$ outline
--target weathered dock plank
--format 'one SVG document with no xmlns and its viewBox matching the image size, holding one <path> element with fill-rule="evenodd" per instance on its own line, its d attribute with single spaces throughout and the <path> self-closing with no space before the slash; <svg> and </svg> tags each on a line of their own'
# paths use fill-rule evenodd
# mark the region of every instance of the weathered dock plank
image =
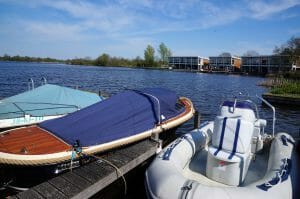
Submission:
<svg viewBox="0 0 300 199">
<path fill-rule="evenodd" d="M 32 190 L 38 193 L 45 198 L 54 199 L 61 199 L 68 198 L 67 196 L 63 194 L 63 193 L 51 184 L 49 182 L 45 182 L 39 185 L 34 187 Z M 19 195 L 17 196 L 20 198 L 22 198 Z M 31 191 L 30 189 L 29 192 Z"/>
<path fill-rule="evenodd" d="M 98 181 L 101 176 L 91 170 L 87 169 L 87 165 L 86 165 L 82 167 L 77 169 L 74 169 L 72 172 L 80 176 L 88 181 L 93 184 L 94 183 Z"/>
<path fill-rule="evenodd" d="M 149 139 L 148 139 L 121 148 L 101 155 L 98 160 L 58 176 L 34 187 L 27 191 L 17 194 L 15 198 L 25 199 L 28 198 L 38 199 L 43 198 L 53 198 L 57 199 L 62 198 L 88 198 L 94 195 L 121 177 L 120 172 L 124 175 L 138 166 L 154 155 L 155 155 L 157 147 L 157 143 Z M 112 166 L 110 164 L 118 167 L 119 172 Z"/>
<path fill-rule="evenodd" d="M 26 191 L 19 194 L 17 198 L 17 196 L 8 197 L 11 199 L 16 199 L 20 198 L 25 199 L 43 199 L 43 197 L 39 194 L 33 190 L 29 192 Z"/>
<path fill-rule="evenodd" d="M 106 160 L 110 161 L 114 164 L 118 164 L 119 165 L 119 169 L 122 173 L 124 175 L 129 171 L 133 169 L 137 166 L 151 157 L 156 153 L 156 149 L 157 145 L 154 141 L 146 140 L 142 143 L 138 143 L 137 145 L 132 145 L 128 147 L 130 150 L 134 150 L 140 153 L 140 155 L 132 159 L 126 159 L 129 160 L 128 162 L 124 161 L 121 165 L 121 161 L 117 161 L 111 156 L 105 157 Z M 109 173 L 104 177 L 97 182 L 92 185 L 84 190 L 72 198 L 76 199 L 87 198 L 92 196 L 116 180 L 121 176 L 117 175 L 116 171 L 111 172 L 113 173 Z M 126 156 L 121 156 L 124 157 Z"/>
<path fill-rule="evenodd" d="M 48 181 L 51 185 L 55 187 L 59 190 L 66 196 L 69 198 L 70 197 L 74 196 L 77 192 L 81 190 L 80 186 L 75 183 L 77 182 L 71 183 L 69 182 L 65 179 L 59 176 L 57 177 L 52 179 Z"/>
<path fill-rule="evenodd" d="M 61 175 L 61 177 L 68 181 L 71 184 L 81 187 L 83 189 L 91 185 L 91 183 L 85 179 L 77 175 L 72 172 L 68 172 L 63 175 Z"/>
</svg>

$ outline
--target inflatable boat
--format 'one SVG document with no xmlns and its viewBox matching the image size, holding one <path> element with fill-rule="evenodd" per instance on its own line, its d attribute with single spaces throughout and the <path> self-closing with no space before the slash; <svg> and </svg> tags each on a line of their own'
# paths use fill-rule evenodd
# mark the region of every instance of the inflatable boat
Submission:
<svg viewBox="0 0 300 199">
<path fill-rule="evenodd" d="M 258 198 L 287 199 L 293 197 L 291 180 L 290 176 L 294 143 L 293 137 L 286 133 L 274 133 L 274 127 L 272 134 L 267 134 L 263 131 L 267 124 L 266 120 L 258 118 L 257 107 L 252 101 L 248 100 L 241 101 L 235 100 L 230 101 L 225 101 L 220 108 L 220 112 L 214 121 L 203 123 L 199 128 L 192 131 L 175 140 L 160 153 L 157 156 L 146 171 L 145 176 L 145 182 L 148 198 L 160 199 L 173 198 L 181 198 L 192 199 L 196 198 L 223 199 L 241 198 L 246 199 Z M 275 109 L 267 102 L 261 98 L 265 102 L 273 108 L 273 128 L 275 125 Z"/>
<path fill-rule="evenodd" d="M 67 161 L 76 160 L 82 155 L 88 155 L 101 152 L 150 137 L 154 134 L 158 134 L 165 131 L 176 127 L 188 120 L 193 116 L 194 112 L 193 104 L 190 100 L 184 97 L 178 97 L 177 94 L 170 90 L 158 88 L 150 88 L 139 91 L 131 90 L 122 92 L 102 101 L 60 118 L 45 121 L 37 125 L 9 130 L 5 131 L 0 134 L 0 165 L 9 165 L 32 166 L 58 164 Z"/>
</svg>

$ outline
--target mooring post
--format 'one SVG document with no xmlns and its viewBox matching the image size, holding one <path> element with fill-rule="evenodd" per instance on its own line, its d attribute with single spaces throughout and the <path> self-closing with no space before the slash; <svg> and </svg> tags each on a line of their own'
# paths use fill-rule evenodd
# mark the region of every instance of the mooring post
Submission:
<svg viewBox="0 0 300 199">
<path fill-rule="evenodd" d="M 161 142 L 163 142 L 159 137 L 159 133 L 155 132 L 153 134 L 152 132 L 151 139 L 152 140 L 158 144 L 157 147 L 156 153 L 159 154 L 157 153 L 161 152 L 163 143 Z"/>
<path fill-rule="evenodd" d="M 199 128 L 200 124 L 200 115 L 198 111 L 196 109 L 194 117 L 194 129 L 195 129 Z"/>
</svg>

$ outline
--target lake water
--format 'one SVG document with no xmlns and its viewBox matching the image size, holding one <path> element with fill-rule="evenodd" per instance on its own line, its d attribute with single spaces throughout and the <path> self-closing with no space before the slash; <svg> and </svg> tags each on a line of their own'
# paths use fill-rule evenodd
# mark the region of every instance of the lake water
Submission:
<svg viewBox="0 0 300 199">
<path fill-rule="evenodd" d="M 239 92 L 253 96 L 262 94 L 268 90 L 266 88 L 257 86 L 257 83 L 265 79 L 258 77 L 220 74 L 211 74 L 152 70 L 136 69 L 117 67 L 103 67 L 81 66 L 75 66 L 60 64 L 34 63 L 12 62 L 0 62 L 0 98 L 5 98 L 28 90 L 28 79 L 32 78 L 37 86 L 40 86 L 42 77 L 45 77 L 49 83 L 72 87 L 78 87 L 85 90 L 100 91 L 111 94 L 117 93 L 126 89 L 137 89 L 147 87 L 164 87 L 176 91 L 178 95 L 190 98 L 201 115 L 201 121 L 213 120 L 217 113 L 219 106 L 223 100 L 237 96 Z M 300 108 L 292 105 L 290 107 L 284 106 L 276 106 L 276 132 L 283 131 L 290 133 L 295 137 L 299 137 L 300 132 Z M 259 105 L 261 118 L 267 118 L 270 125 L 272 121 L 272 113 L 268 107 Z M 191 129 L 193 125 L 191 120 L 178 129 L 178 134 Z M 267 130 L 271 132 L 270 126 Z"/>
<path fill-rule="evenodd" d="M 268 90 L 266 88 L 257 86 L 258 82 L 265 80 L 261 77 L 241 76 L 236 75 L 214 74 L 196 73 L 138 69 L 115 67 L 104 67 L 74 66 L 59 64 L 31 63 L 9 62 L 0 62 L 0 99 L 21 93 L 28 89 L 28 79 L 32 78 L 37 86 L 41 85 L 41 80 L 44 76 L 49 83 L 72 87 L 77 87 L 84 90 L 99 91 L 111 94 L 115 94 L 126 89 L 137 89 L 147 87 L 164 87 L 176 91 L 179 96 L 184 96 L 190 98 L 201 115 L 201 121 L 213 120 L 223 100 L 234 97 L 240 92 L 253 96 L 257 95 L 260 96 Z M 290 133 L 295 137 L 299 137 L 300 119 L 300 108 L 292 105 L 288 107 L 276 106 L 276 115 L 277 119 L 276 126 L 276 132 L 283 131 Z M 137 174 L 133 174 L 133 183 L 129 183 L 129 196 L 125 198 L 141 198 L 145 197 L 143 182 L 144 170 L 143 166 Z M 266 118 L 271 127 L 272 121 L 272 113 L 268 107 L 262 106 L 260 102 L 257 107 L 261 110 L 260 115 L 261 118 Z M 192 129 L 194 121 L 190 120 L 179 128 L 177 133 L 180 134 Z M 271 128 L 269 126 L 266 131 L 271 132 Z M 123 188 L 121 182 L 120 189 L 122 193 Z M 130 187 L 138 182 L 138 186 Z"/>
</svg>

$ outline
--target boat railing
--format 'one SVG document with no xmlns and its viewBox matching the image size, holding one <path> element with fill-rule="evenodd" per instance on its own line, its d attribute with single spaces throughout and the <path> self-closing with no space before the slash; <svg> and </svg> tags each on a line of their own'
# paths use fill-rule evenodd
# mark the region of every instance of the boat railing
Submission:
<svg viewBox="0 0 300 199">
<path fill-rule="evenodd" d="M 276 115 L 275 108 L 274 106 L 273 106 L 267 101 L 261 97 L 256 95 L 257 98 L 259 99 L 272 109 L 273 113 L 273 117 L 272 132 L 272 137 L 276 136 L 275 135 L 275 126 L 276 118 L 275 113 Z"/>
<path fill-rule="evenodd" d="M 234 99 L 233 113 L 235 111 L 236 103 L 237 102 L 247 102 L 251 104 L 252 104 L 253 108 L 255 108 L 255 114 L 257 119 L 261 118 L 260 117 L 257 104 L 250 99 L 254 98 L 252 95 L 252 97 L 248 94 L 250 93 L 243 94 L 245 93 L 239 92 L 237 98 L 237 95 L 233 95 Z M 220 106 L 221 108 L 224 102 L 224 100 L 223 100 Z"/>
<path fill-rule="evenodd" d="M 9 104 L 7 103 L 11 104 L 17 108 L 17 110 L 16 111 L 0 112 L 0 117 L 1 119 L 1 115 L 14 114 L 20 114 L 23 116 L 24 116 L 28 113 L 26 112 L 37 111 L 45 110 L 58 109 L 75 109 L 79 110 L 80 108 L 80 107 L 76 105 L 66 104 L 45 103 L 29 102 L 8 102 L 3 101 L 2 104 L 2 105 Z M 50 105 L 52 107 L 45 107 L 24 109 L 19 106 L 18 103 L 27 104 L 41 105 L 45 105 L 49 106 Z"/>
<path fill-rule="evenodd" d="M 31 77 L 28 81 L 28 90 L 33 90 L 35 88 L 33 79 Z"/>
<path fill-rule="evenodd" d="M 42 83 L 40 84 L 45 85 L 47 84 L 47 81 L 45 77 L 42 77 L 41 81 L 42 79 Z"/>
</svg>

